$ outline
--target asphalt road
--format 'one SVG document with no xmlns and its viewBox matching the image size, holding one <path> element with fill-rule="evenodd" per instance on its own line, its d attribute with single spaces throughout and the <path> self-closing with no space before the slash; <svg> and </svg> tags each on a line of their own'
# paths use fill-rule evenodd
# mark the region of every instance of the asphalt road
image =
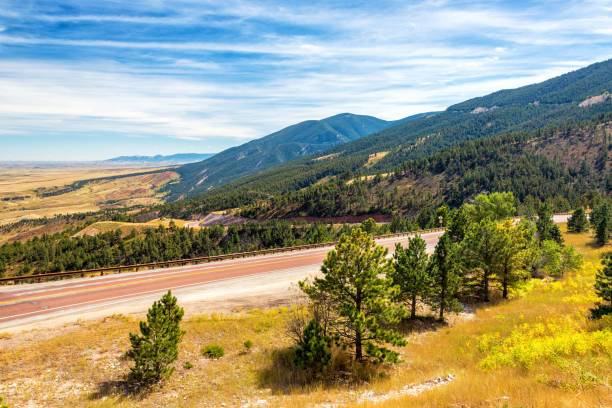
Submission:
<svg viewBox="0 0 612 408">
<path fill-rule="evenodd" d="M 266 286 L 276 284 L 279 279 L 283 280 L 283 272 L 287 271 L 292 283 L 304 278 L 318 270 L 325 256 L 331 247 L 315 249 L 194 265 L 145 271 L 40 283 L 0 287 L 0 329 L 15 326 L 25 322 L 40 322 L 49 317 L 55 317 L 59 315 L 76 314 L 85 311 L 123 304 L 127 306 L 130 302 L 146 297 L 158 297 L 169 289 L 181 300 L 181 295 L 185 290 L 190 294 L 189 299 L 205 300 L 206 294 L 204 290 L 201 297 L 197 296 L 198 289 L 206 289 L 211 284 L 227 283 L 217 289 L 222 293 L 229 286 L 243 285 L 241 278 L 250 277 L 249 282 L 256 278 L 257 282 L 255 293 L 248 293 L 249 296 L 266 293 Z M 397 242 L 406 243 L 408 236 L 378 240 L 379 244 L 392 250 Z M 423 235 L 431 251 L 442 232 L 437 232 Z M 285 292 L 290 282 L 285 282 Z"/>
<path fill-rule="evenodd" d="M 248 298 L 286 294 L 290 285 L 316 273 L 330 247 L 314 249 L 195 265 L 77 279 L 0 287 L 0 330 L 26 325 L 35 326 L 60 316 L 78 318 L 95 309 L 99 314 L 122 313 L 146 310 L 146 306 L 170 288 L 181 303 L 196 302 L 211 302 L 215 300 L 217 305 L 232 299 Z M 397 242 L 406 243 L 408 236 L 381 240 L 377 243 L 392 250 Z M 428 252 L 432 252 L 441 232 L 421 235 L 428 245 Z M 566 222 L 569 216 L 554 216 L 556 222 Z"/>
</svg>

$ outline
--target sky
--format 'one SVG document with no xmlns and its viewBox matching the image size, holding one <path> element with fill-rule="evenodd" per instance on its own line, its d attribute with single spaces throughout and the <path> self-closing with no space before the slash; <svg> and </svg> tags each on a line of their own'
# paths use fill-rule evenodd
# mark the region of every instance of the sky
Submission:
<svg viewBox="0 0 612 408">
<path fill-rule="evenodd" d="M 0 160 L 99 160 L 121 155 L 139 155 L 218 152 L 307 119 L 319 119 L 343 112 L 372 115 L 389 121 L 417 113 L 438 110 L 469 98 L 541 81 L 612 57 L 612 1 L 604 1 L 351 1 L 251 1 L 77 0 L 55 1 L 0 0 Z"/>
</svg>

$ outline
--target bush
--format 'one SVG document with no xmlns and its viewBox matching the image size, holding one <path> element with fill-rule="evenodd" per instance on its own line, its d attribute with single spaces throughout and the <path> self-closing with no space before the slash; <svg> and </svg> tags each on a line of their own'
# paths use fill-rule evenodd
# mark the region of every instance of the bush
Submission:
<svg viewBox="0 0 612 408">
<path fill-rule="evenodd" d="M 243 344 L 247 352 L 248 351 L 253 347 L 253 341 L 249 339 L 247 339 Z"/>
<path fill-rule="evenodd" d="M 207 357 L 211 359 L 216 359 L 221 358 L 224 354 L 224 350 L 221 346 L 215 345 L 208 345 L 203 349 L 202 354 Z"/>
<path fill-rule="evenodd" d="M 184 364 L 184 368 L 186 369 L 190 369 L 193 368 L 193 364 L 190 362 L 185 362 Z"/>
<path fill-rule="evenodd" d="M 146 322 L 140 321 L 140 335 L 129 333 L 132 349 L 127 352 L 126 356 L 134 360 L 135 365 L 131 370 L 131 378 L 138 383 L 145 385 L 157 382 L 170 376 L 175 369 L 169 365 L 178 358 L 178 344 L 185 332 L 180 329 L 179 325 L 184 313 L 183 309 L 177 306 L 177 300 L 169 291 L 158 301 L 154 302 L 148 313 Z"/>
<path fill-rule="evenodd" d="M 304 329 L 302 338 L 297 347 L 294 360 L 295 364 L 306 369 L 311 369 L 316 372 L 320 372 L 331 364 L 331 354 L 329 350 L 331 342 L 331 339 L 324 334 L 322 327 L 316 319 L 312 319 Z"/>
</svg>

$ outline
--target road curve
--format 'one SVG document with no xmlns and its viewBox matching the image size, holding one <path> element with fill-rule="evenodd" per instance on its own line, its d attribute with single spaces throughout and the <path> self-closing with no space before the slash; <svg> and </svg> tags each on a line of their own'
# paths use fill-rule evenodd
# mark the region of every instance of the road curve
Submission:
<svg viewBox="0 0 612 408">
<path fill-rule="evenodd" d="M 290 284 L 317 272 L 326 254 L 332 247 L 321 248 L 210 263 L 95 277 L 0 287 L 0 330 L 44 321 L 59 316 L 72 316 L 76 318 L 86 311 L 97 310 L 103 313 L 120 305 L 126 313 L 129 305 L 140 300 L 148 303 L 170 289 L 183 303 L 187 301 L 205 302 L 216 294 L 221 299 L 230 292 L 242 296 L 271 293 L 271 291 L 286 292 Z M 432 252 L 442 232 L 434 232 L 421 235 L 428 245 L 428 252 Z M 407 236 L 379 240 L 378 243 L 392 250 L 397 242 L 406 244 Z M 568 215 L 554 215 L 554 222 L 567 222 Z M 219 292 L 220 287 L 227 290 Z"/>
</svg>

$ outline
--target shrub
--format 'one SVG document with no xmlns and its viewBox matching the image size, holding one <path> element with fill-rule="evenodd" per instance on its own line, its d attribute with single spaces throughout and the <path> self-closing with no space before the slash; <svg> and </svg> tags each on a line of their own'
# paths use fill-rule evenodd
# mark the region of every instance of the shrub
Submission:
<svg viewBox="0 0 612 408">
<path fill-rule="evenodd" d="M 0 396 L 0 408 L 9 408 L 9 406 L 3 403 L 4 399 L 4 397 Z"/>
<path fill-rule="evenodd" d="M 190 369 L 193 368 L 193 364 L 190 362 L 185 362 L 184 364 L 184 368 L 186 369 Z"/>
<path fill-rule="evenodd" d="M 246 350 L 249 351 L 253 346 L 253 341 L 249 339 L 247 339 L 243 344 Z"/>
<path fill-rule="evenodd" d="M 140 329 L 141 335 L 130 333 L 130 340 L 132 348 L 125 355 L 134 360 L 135 365 L 131 370 L 131 378 L 139 384 L 149 384 L 157 382 L 170 376 L 175 369 L 169 365 L 178 358 L 178 345 L 184 334 L 179 325 L 184 313 L 183 309 L 177 306 L 177 300 L 169 291 L 158 301 L 154 302 L 147 314 L 147 322 L 140 321 Z"/>
<path fill-rule="evenodd" d="M 207 357 L 211 359 L 216 359 L 221 358 L 224 354 L 224 350 L 221 346 L 215 345 L 208 345 L 203 349 L 202 354 Z"/>
<path fill-rule="evenodd" d="M 323 369 L 331 364 L 331 354 L 329 350 L 331 339 L 324 334 L 322 327 L 316 319 L 312 319 L 304 329 L 302 337 L 295 352 L 294 364 L 306 369 L 310 369 L 316 372 L 321 372 Z"/>
</svg>

